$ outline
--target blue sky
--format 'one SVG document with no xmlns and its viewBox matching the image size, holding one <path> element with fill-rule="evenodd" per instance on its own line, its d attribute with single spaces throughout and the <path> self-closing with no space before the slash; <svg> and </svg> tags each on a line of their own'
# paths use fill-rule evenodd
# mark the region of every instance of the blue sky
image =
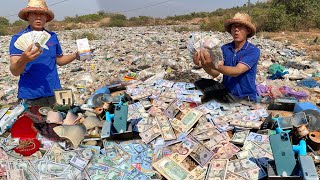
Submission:
<svg viewBox="0 0 320 180">
<path fill-rule="evenodd" d="M 241 6 L 249 1 L 246 0 L 46 0 L 49 7 L 55 14 L 57 20 L 63 20 L 65 16 L 71 16 L 87 14 L 94 13 L 100 10 L 103 10 L 107 12 L 115 12 L 123 14 L 129 17 L 144 15 L 144 16 L 163 17 L 176 15 L 185 14 L 192 12 L 210 12 L 215 10 L 219 8 L 227 8 L 237 6 Z M 0 7 L 0 16 L 3 16 L 7 18 L 12 22 L 18 19 L 17 15 L 20 9 L 26 7 L 28 0 L 9 0 Z M 251 0 L 251 4 L 256 2 L 259 0 Z"/>
</svg>

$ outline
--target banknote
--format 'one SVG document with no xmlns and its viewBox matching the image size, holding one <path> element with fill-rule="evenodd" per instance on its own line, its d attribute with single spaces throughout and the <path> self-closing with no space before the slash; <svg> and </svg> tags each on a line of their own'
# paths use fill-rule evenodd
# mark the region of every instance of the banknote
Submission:
<svg viewBox="0 0 320 180">
<path fill-rule="evenodd" d="M 147 180 L 151 179 L 150 178 L 140 171 L 135 168 L 129 172 L 125 174 L 123 179 L 127 179 L 125 178 L 128 177 L 132 179 Z"/>
<path fill-rule="evenodd" d="M 152 105 L 150 101 L 146 99 L 147 100 L 141 100 L 140 102 L 144 109 L 149 109 Z"/>
<path fill-rule="evenodd" d="M 229 142 L 224 142 L 226 141 L 222 142 L 220 142 L 222 143 L 214 148 L 216 149 L 213 149 L 214 154 L 213 158 L 216 159 L 229 159 L 233 156 L 238 152 L 241 150 L 236 146 L 233 144 Z"/>
<path fill-rule="evenodd" d="M 226 159 L 217 159 L 213 161 L 212 161 L 209 166 L 205 179 L 208 180 L 214 179 L 215 180 L 224 180 L 226 176 L 228 164 L 228 160 Z"/>
<path fill-rule="evenodd" d="M 268 135 L 260 134 L 252 132 L 250 132 L 246 139 L 247 140 L 259 143 L 261 143 L 265 142 L 269 143 L 269 137 Z"/>
<path fill-rule="evenodd" d="M 155 106 L 151 107 L 148 111 L 148 112 L 150 115 L 155 117 L 156 116 L 164 114 L 163 113 L 161 109 L 157 107 L 153 107 Z"/>
<path fill-rule="evenodd" d="M 3 149 L 3 150 L 8 151 L 12 150 L 13 149 L 18 146 L 19 146 L 19 138 L 8 138 L 0 137 L 0 147 L 4 148 Z"/>
<path fill-rule="evenodd" d="M 254 169 L 259 168 L 257 164 L 254 162 L 248 159 L 237 159 L 229 161 L 228 168 L 229 171 L 239 174 L 240 172 L 247 171 L 251 169 Z"/>
<path fill-rule="evenodd" d="M 181 118 L 180 125 L 181 127 L 183 132 L 187 132 L 190 129 L 196 124 L 199 119 L 203 114 L 202 112 L 194 110 L 189 111 L 182 119 Z"/>
<path fill-rule="evenodd" d="M 182 180 L 197 179 L 193 175 L 189 173 L 189 171 L 179 164 L 173 160 L 168 157 L 165 157 L 155 163 L 153 163 L 153 167 L 165 177 L 166 179 L 171 180 Z"/>
<path fill-rule="evenodd" d="M 211 150 L 199 141 L 195 141 L 197 142 L 197 145 L 193 148 L 191 153 L 190 154 L 191 157 L 203 167 L 207 165 L 210 161 L 213 158 L 214 154 Z"/>
<path fill-rule="evenodd" d="M 221 132 L 226 132 L 230 130 L 234 129 L 234 126 L 230 126 L 229 123 L 223 123 L 225 124 L 220 124 L 216 125 L 216 128 Z"/>
<path fill-rule="evenodd" d="M 179 112 L 180 111 L 178 107 L 179 107 L 181 103 L 182 102 L 177 99 L 176 98 L 173 102 L 172 100 L 172 104 L 171 102 L 168 107 L 164 110 L 164 114 L 168 116 L 169 118 L 173 119 Z"/>
<path fill-rule="evenodd" d="M 204 144 L 211 150 L 213 150 L 217 148 L 217 146 L 219 147 L 223 146 L 223 145 L 228 143 L 229 139 L 229 137 L 227 133 L 221 133 L 219 134 L 218 134 L 212 138 L 208 141 L 207 140 Z"/>
<path fill-rule="evenodd" d="M 257 160 L 259 164 L 265 167 L 267 167 L 268 162 L 269 160 L 273 160 L 273 155 L 255 143 L 251 141 L 245 141 L 245 143 L 243 147 L 242 146 L 242 150 L 250 150 L 250 151 L 255 159 Z"/>
<path fill-rule="evenodd" d="M 8 170 L 7 173 L 7 180 L 25 180 L 24 171 L 21 169 L 10 169 L 12 170 Z"/>
<path fill-rule="evenodd" d="M 177 95 L 176 99 L 177 97 L 180 101 L 193 102 L 200 103 L 201 101 L 201 97 L 198 96 L 200 95 L 196 95 L 192 94 L 194 95 L 189 95 L 177 94 Z"/>
<path fill-rule="evenodd" d="M 192 150 L 196 147 L 197 143 L 197 142 L 189 138 L 186 138 L 183 142 L 175 144 L 171 146 L 170 147 L 172 155 L 171 158 L 175 161 L 180 163 L 181 162 L 188 156 L 191 154 Z"/>
<path fill-rule="evenodd" d="M 226 133 L 220 133 L 216 128 L 212 128 L 210 129 L 206 129 L 206 131 L 204 131 L 198 134 L 193 135 L 196 139 L 200 141 L 205 140 L 207 140 L 213 138 L 217 138 L 215 137 L 223 135 Z"/>
<path fill-rule="evenodd" d="M 7 166 L 7 162 L 6 161 L 2 161 L 1 159 L 0 164 L 0 176 L 5 176 L 8 174 L 6 173 L 8 168 Z"/>
<path fill-rule="evenodd" d="M 68 166 L 69 165 L 58 163 L 57 163 L 49 161 L 42 161 L 38 164 L 37 169 L 39 173 L 39 175 L 41 174 L 58 175 L 64 172 L 65 170 Z"/>
<path fill-rule="evenodd" d="M 130 158 L 129 154 L 120 148 L 116 143 L 112 142 L 107 142 L 110 144 L 106 145 L 104 144 L 106 154 L 106 158 L 111 161 L 115 164 L 118 165 L 127 160 Z"/>
<path fill-rule="evenodd" d="M 227 171 L 226 175 L 225 180 L 249 180 L 249 179 L 238 174 L 234 173 L 230 171 Z"/>
<path fill-rule="evenodd" d="M 159 128 L 160 128 L 161 134 L 165 141 L 166 140 L 171 140 L 176 139 L 176 136 L 172 127 L 167 117 L 165 116 L 158 116 L 156 117 Z"/>
<path fill-rule="evenodd" d="M 159 99 L 161 99 L 166 102 L 169 103 L 171 103 L 176 97 L 177 99 L 177 96 L 174 90 L 171 90 L 167 88 L 166 87 L 165 91 L 163 91 L 160 95 Z"/>
<path fill-rule="evenodd" d="M 79 156 L 80 155 L 75 155 L 75 157 L 74 155 L 70 161 L 70 164 L 75 167 L 82 171 L 83 171 L 86 166 L 89 162 L 89 160 L 87 159 L 85 159 Z"/>
<path fill-rule="evenodd" d="M 37 179 L 37 171 L 30 161 L 19 159 L 15 159 L 17 160 L 11 160 L 7 161 L 7 169 L 11 170 L 16 169 L 22 169 L 24 172 L 24 177 L 27 179 Z"/>
<path fill-rule="evenodd" d="M 203 115 L 202 118 L 201 116 L 198 122 L 198 125 L 195 127 L 191 133 L 194 136 L 198 134 L 199 134 L 209 131 L 215 131 L 215 129 L 214 125 L 210 122 L 209 123 Z"/>
<path fill-rule="evenodd" d="M 208 168 L 206 167 L 208 166 L 202 167 L 193 159 L 189 156 L 187 156 L 181 163 L 182 166 L 190 172 L 193 176 L 197 177 L 197 179 L 204 179 Z"/>
<path fill-rule="evenodd" d="M 182 133 L 183 131 L 181 125 L 181 120 L 177 118 L 174 118 L 170 120 L 171 125 L 178 133 Z"/>
<path fill-rule="evenodd" d="M 234 134 L 230 141 L 231 142 L 235 144 L 243 145 L 247 137 L 250 132 L 249 130 L 244 130 L 246 131 L 242 131 L 234 133 Z"/>
<path fill-rule="evenodd" d="M 248 159 L 253 158 L 253 156 L 250 150 L 241 150 L 243 151 L 239 151 L 236 155 L 238 159 L 243 159 L 247 158 Z"/>
<path fill-rule="evenodd" d="M 161 109 L 166 109 L 169 105 L 169 104 L 161 100 L 157 99 L 153 99 L 152 104 L 152 105 Z"/>
<path fill-rule="evenodd" d="M 262 121 L 250 121 L 236 120 L 232 120 L 231 122 L 230 120 L 230 125 L 242 127 L 252 128 L 255 129 L 259 129 L 262 123 Z"/>
<path fill-rule="evenodd" d="M 8 156 L 6 152 L 2 149 L 0 147 L 0 161 L 4 161 L 8 160 Z"/>
<path fill-rule="evenodd" d="M 140 133 L 139 134 L 139 135 L 146 144 L 147 142 L 147 144 L 153 140 L 157 137 L 161 135 L 161 132 L 158 126 L 159 125 L 155 125 L 145 131 Z"/>
</svg>

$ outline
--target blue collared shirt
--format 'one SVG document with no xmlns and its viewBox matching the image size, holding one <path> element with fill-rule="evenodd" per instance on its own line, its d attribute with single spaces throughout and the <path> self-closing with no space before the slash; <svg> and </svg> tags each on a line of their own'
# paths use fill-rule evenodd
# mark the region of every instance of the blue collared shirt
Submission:
<svg viewBox="0 0 320 180">
<path fill-rule="evenodd" d="M 239 98 L 243 98 L 252 100 L 256 102 L 256 77 L 257 67 L 258 61 L 260 57 L 260 50 L 255 46 L 247 41 L 246 41 L 242 48 L 237 52 L 235 50 L 235 46 L 234 42 L 226 44 L 221 47 L 223 54 L 224 61 L 224 65 L 236 67 L 239 62 L 245 65 L 250 69 L 237 77 L 233 77 L 224 75 L 223 78 L 223 83 L 227 90 L 235 96 Z"/>
<path fill-rule="evenodd" d="M 33 99 L 51 96 L 54 96 L 54 90 L 61 89 L 61 86 L 57 70 L 56 57 L 62 55 L 62 50 L 58 39 L 56 33 L 47 31 L 51 36 L 46 44 L 50 50 L 44 49 L 43 48 L 43 52 L 37 58 L 30 62 L 26 64 L 24 71 L 20 76 L 19 82 L 18 93 L 18 98 L 23 99 Z M 9 50 L 11 56 L 20 56 L 24 52 L 16 48 L 14 44 L 21 35 L 33 31 L 29 25 L 27 28 L 14 35 L 11 40 Z"/>
</svg>

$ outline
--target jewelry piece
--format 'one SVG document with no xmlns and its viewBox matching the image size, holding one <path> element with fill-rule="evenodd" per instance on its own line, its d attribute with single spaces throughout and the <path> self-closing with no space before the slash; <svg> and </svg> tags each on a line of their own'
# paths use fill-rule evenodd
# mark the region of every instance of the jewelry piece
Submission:
<svg viewBox="0 0 320 180">
<path fill-rule="evenodd" d="M 29 139 L 25 140 L 20 140 L 19 146 L 17 147 L 16 148 L 21 151 L 31 151 L 35 149 L 36 147 L 35 143 L 34 143 L 33 139 Z"/>
</svg>

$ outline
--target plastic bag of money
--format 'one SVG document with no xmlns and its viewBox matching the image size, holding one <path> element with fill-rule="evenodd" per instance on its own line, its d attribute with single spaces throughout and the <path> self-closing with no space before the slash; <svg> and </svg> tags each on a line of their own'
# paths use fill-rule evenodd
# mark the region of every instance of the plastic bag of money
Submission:
<svg viewBox="0 0 320 180">
<path fill-rule="evenodd" d="M 201 100 L 204 101 L 208 101 L 212 99 L 214 99 L 218 101 L 230 103 L 231 102 L 236 102 L 238 101 L 236 97 L 235 97 L 230 93 L 226 90 L 223 84 L 216 81 L 212 79 L 207 79 L 201 78 L 194 83 L 197 89 L 199 89 L 203 92 L 204 96 L 205 97 Z"/>
</svg>

